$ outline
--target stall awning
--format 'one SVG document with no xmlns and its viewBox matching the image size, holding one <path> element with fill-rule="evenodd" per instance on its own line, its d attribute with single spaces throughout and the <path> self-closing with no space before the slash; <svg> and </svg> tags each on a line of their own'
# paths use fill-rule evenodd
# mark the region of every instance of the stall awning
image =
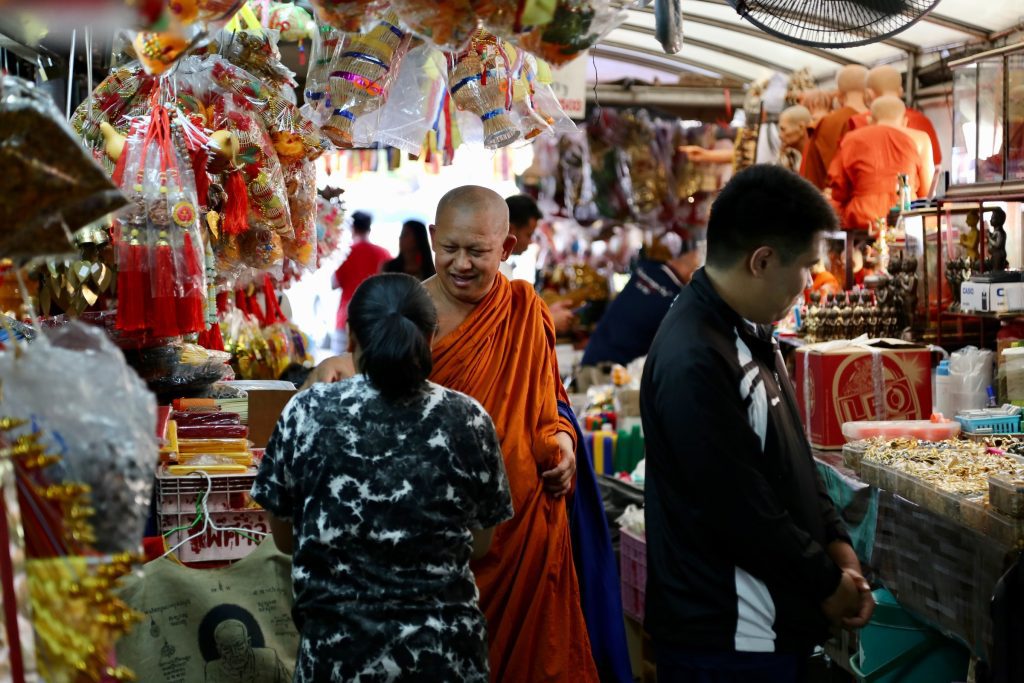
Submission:
<svg viewBox="0 0 1024 683">
<path fill-rule="evenodd" d="M 591 81 L 610 82 L 629 76 L 648 81 L 674 82 L 684 72 L 751 82 L 765 78 L 776 72 L 788 73 L 806 67 L 817 80 L 828 81 L 841 66 L 852 63 L 871 65 L 890 62 L 899 68 L 905 67 L 909 54 L 913 54 L 916 65 L 921 66 L 942 57 L 948 50 L 974 44 L 981 48 L 990 47 L 1015 28 L 1024 29 L 1024 9 L 1019 2 L 988 2 L 976 0 L 942 0 L 932 13 L 892 38 L 865 46 L 842 49 L 819 49 L 796 45 L 766 33 L 740 17 L 724 0 L 685 0 L 682 5 L 684 18 L 684 38 L 682 50 L 676 55 L 666 55 L 655 37 L 655 18 L 652 8 L 627 10 L 627 21 L 608 35 L 593 52 L 594 64 L 590 74 Z"/>
</svg>

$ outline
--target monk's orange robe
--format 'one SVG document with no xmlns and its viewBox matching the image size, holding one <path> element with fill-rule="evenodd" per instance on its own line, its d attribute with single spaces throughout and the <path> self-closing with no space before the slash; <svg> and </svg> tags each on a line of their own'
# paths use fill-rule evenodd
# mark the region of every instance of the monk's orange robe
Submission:
<svg viewBox="0 0 1024 683">
<path fill-rule="evenodd" d="M 489 554 L 472 564 L 480 594 L 480 605 L 488 624 L 491 680 L 511 683 L 558 682 L 598 682 L 580 602 L 579 588 L 573 560 L 565 499 L 557 499 L 544 492 L 541 473 L 556 466 L 561 457 L 555 435 L 559 430 L 574 434 L 571 424 L 558 415 L 557 400 L 567 401 L 554 354 L 555 329 L 546 306 L 526 281 L 508 281 L 498 273 L 494 287 L 462 324 L 434 345 L 432 381 L 467 394 L 481 403 L 494 421 L 499 436 L 511 490 L 515 518 L 498 526 Z"/>
<path fill-rule="evenodd" d="M 936 167 L 941 164 L 942 153 L 936 130 L 928 117 L 917 109 L 910 108 L 906 109 L 906 127 L 927 133 L 931 141 L 933 160 Z M 850 121 L 850 130 L 856 130 L 870 125 L 869 113 L 856 114 Z"/>
<path fill-rule="evenodd" d="M 828 173 L 831 163 L 837 152 L 842 139 L 848 131 L 850 119 L 859 112 L 851 107 L 844 107 L 823 117 L 814 128 L 801 163 L 800 174 L 806 179 L 820 189 L 825 189 L 828 185 Z"/>
<path fill-rule="evenodd" d="M 844 138 L 830 169 L 829 178 L 833 201 L 845 229 L 870 229 L 878 218 L 887 217 L 889 209 L 898 203 L 898 175 L 906 172 L 914 198 L 923 196 L 920 180 L 924 171 L 915 141 L 896 128 L 882 125 L 873 125 L 848 133 Z"/>
</svg>

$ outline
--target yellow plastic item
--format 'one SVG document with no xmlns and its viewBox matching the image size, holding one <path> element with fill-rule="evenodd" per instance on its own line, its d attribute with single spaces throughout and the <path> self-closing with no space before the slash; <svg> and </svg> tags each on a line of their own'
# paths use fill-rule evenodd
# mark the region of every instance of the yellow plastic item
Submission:
<svg viewBox="0 0 1024 683">
<path fill-rule="evenodd" d="M 200 454 L 250 454 L 249 443 L 246 439 L 179 439 L 178 444 L 178 451 L 181 455 Z"/>
<path fill-rule="evenodd" d="M 177 424 L 175 420 L 168 420 L 165 432 L 166 438 L 166 443 L 161 447 L 159 452 L 161 461 L 172 460 L 176 460 L 178 456 L 178 450 L 179 444 L 177 436 Z"/>
<path fill-rule="evenodd" d="M 167 471 L 171 474 L 177 476 L 184 476 L 201 471 L 210 474 L 243 474 L 247 472 L 249 468 L 245 465 L 194 465 L 180 464 L 167 466 Z"/>
<path fill-rule="evenodd" d="M 227 30 L 234 32 L 244 31 L 243 30 L 259 35 L 264 35 L 264 31 L 261 22 L 247 2 L 241 8 L 226 25 Z"/>
<path fill-rule="evenodd" d="M 219 453 L 213 454 L 209 453 L 180 455 L 177 461 L 181 464 L 195 464 L 198 458 L 215 458 L 225 464 L 252 464 L 253 460 L 251 453 Z"/>
</svg>

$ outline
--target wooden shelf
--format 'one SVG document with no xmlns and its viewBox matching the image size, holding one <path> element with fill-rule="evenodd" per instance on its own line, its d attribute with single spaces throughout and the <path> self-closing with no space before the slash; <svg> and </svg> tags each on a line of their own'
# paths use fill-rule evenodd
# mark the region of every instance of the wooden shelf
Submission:
<svg viewBox="0 0 1024 683">
<path fill-rule="evenodd" d="M 981 319 L 1000 320 L 1008 320 L 1024 318 L 1024 311 L 1012 312 L 976 312 L 970 313 L 958 311 L 957 312 L 949 311 L 944 311 L 940 313 L 940 317 L 953 317 Z"/>
</svg>

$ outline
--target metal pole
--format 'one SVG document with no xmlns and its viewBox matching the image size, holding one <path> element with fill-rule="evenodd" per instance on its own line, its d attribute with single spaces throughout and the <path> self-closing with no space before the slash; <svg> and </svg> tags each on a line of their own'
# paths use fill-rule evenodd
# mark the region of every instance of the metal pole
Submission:
<svg viewBox="0 0 1024 683">
<path fill-rule="evenodd" d="M 907 51 L 907 66 L 904 89 L 905 101 L 906 106 L 910 107 L 914 104 L 916 92 L 916 80 L 917 56 L 915 52 Z"/>
</svg>

